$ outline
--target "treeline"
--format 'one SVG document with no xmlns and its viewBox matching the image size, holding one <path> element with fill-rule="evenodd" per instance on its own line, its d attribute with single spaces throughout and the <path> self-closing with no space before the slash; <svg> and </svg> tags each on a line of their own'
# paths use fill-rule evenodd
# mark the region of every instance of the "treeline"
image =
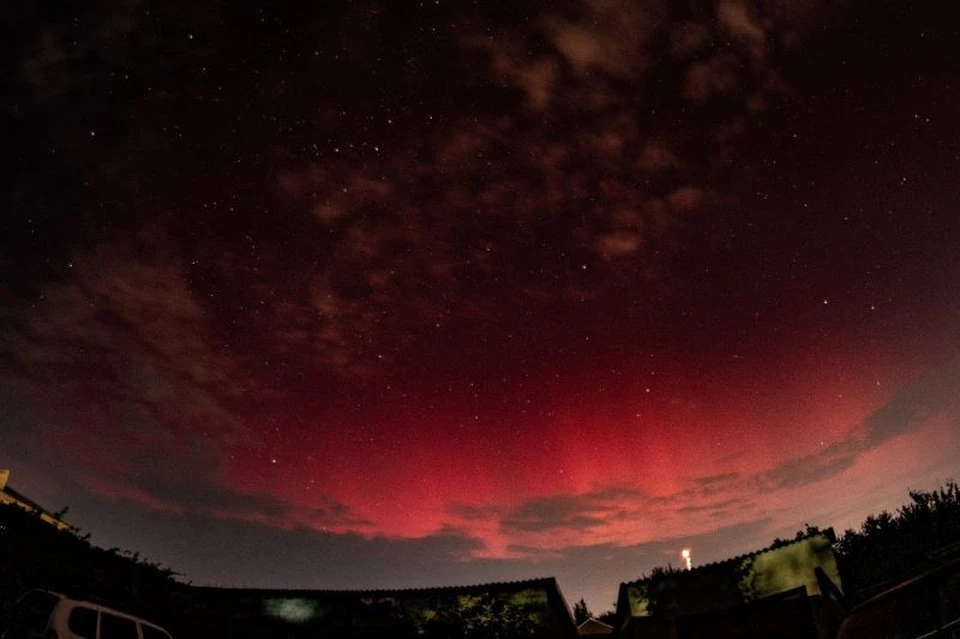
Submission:
<svg viewBox="0 0 960 639">
<path fill-rule="evenodd" d="M 44 521 L 37 515 L 12 504 L 1 504 L 0 509 L 0 619 L 9 618 L 13 604 L 22 593 L 33 588 L 46 589 L 89 600 L 100 600 L 122 609 L 154 619 L 165 618 L 169 615 L 169 599 L 174 589 L 181 586 L 176 580 L 174 571 L 142 558 L 136 552 L 124 551 L 117 548 L 102 549 L 89 542 L 89 535 L 79 535 L 60 530 Z"/>
<path fill-rule="evenodd" d="M 859 530 L 846 530 L 835 545 L 845 591 L 854 601 L 861 600 L 900 580 L 909 573 L 935 564 L 943 553 L 960 550 L 957 546 L 960 542 L 960 485 L 952 479 L 934 491 L 909 491 L 909 501 L 894 513 L 884 512 L 869 516 L 862 524 Z"/>
<path fill-rule="evenodd" d="M 867 517 L 858 530 L 848 529 L 833 543 L 847 605 L 854 605 L 898 582 L 914 572 L 935 566 L 942 556 L 960 554 L 960 484 L 951 479 L 933 491 L 910 491 L 908 501 L 893 513 L 886 511 Z M 818 526 L 808 524 L 791 539 L 775 538 L 769 547 L 776 548 L 824 531 Z M 654 582 L 678 572 L 678 568 L 669 565 L 655 568 L 650 573 L 639 577 Z M 581 599 L 574 604 L 574 612 L 578 623 L 594 615 L 588 610 L 585 601 Z M 610 624 L 616 619 L 615 609 L 596 616 Z"/>
</svg>

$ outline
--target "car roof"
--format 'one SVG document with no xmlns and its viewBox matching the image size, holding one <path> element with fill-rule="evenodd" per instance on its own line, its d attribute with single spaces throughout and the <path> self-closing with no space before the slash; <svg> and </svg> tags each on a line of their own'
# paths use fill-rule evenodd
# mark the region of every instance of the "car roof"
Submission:
<svg viewBox="0 0 960 639">
<path fill-rule="evenodd" d="M 34 589 L 30 592 L 42 592 L 56 596 L 62 601 L 68 602 L 72 605 L 80 605 L 95 608 L 102 612 L 107 612 L 107 613 L 126 618 L 162 631 L 167 634 L 170 634 L 163 627 L 137 616 L 117 610 L 96 602 L 74 598 L 61 593 L 43 589 Z"/>
</svg>

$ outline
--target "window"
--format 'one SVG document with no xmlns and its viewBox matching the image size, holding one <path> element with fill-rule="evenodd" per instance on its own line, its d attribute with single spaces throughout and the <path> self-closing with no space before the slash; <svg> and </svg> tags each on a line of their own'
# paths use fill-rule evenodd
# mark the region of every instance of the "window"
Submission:
<svg viewBox="0 0 960 639">
<path fill-rule="evenodd" d="M 96 610 L 85 607 L 79 606 L 73 608 L 70 613 L 68 620 L 68 627 L 70 632 L 84 639 L 96 639 L 97 616 L 98 614 Z"/>
<path fill-rule="evenodd" d="M 103 612 L 101 618 L 100 639 L 139 639 L 136 622 L 132 620 L 114 615 L 109 613 Z"/>
<path fill-rule="evenodd" d="M 171 639 L 169 634 L 157 628 L 143 624 L 140 624 L 144 639 Z"/>
</svg>

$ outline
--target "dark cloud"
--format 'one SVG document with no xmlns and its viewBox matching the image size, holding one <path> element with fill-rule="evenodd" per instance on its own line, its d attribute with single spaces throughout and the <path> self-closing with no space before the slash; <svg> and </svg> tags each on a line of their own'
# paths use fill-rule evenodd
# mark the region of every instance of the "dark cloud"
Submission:
<svg viewBox="0 0 960 639">
<path fill-rule="evenodd" d="M 156 26 L 176 22 L 176 6 L 144 12 L 138 2 L 121 3 L 109 16 L 88 12 L 23 35 L 20 80 L 43 112 L 54 112 L 79 91 L 116 95 L 117 120 L 130 125 L 100 129 L 99 167 L 87 177 L 91 189 L 112 192 L 118 212 L 131 210 L 180 238 L 179 255 L 161 267 L 177 272 L 156 274 L 180 286 L 178 298 L 191 304 L 192 323 L 225 335 L 202 347 L 200 381 L 230 380 L 242 390 L 268 361 L 284 363 L 265 387 L 293 386 L 290 370 L 321 367 L 326 375 L 356 379 L 374 378 L 451 324 L 487 331 L 507 315 L 542 305 L 571 307 L 642 281 L 641 300 L 652 293 L 677 234 L 691 218 L 721 201 L 707 177 L 710 166 L 742 132 L 747 103 L 774 89 L 763 43 L 788 30 L 800 33 L 838 3 L 812 3 L 801 12 L 770 3 L 725 1 L 684 14 L 664 0 L 631 7 L 604 0 L 580 0 L 507 24 L 497 10 L 480 8 L 463 29 L 438 21 L 452 51 L 411 42 L 408 63 L 381 54 L 390 21 L 402 18 L 374 2 L 304 26 L 320 44 L 308 59 L 288 61 L 285 82 L 253 86 L 251 78 L 274 76 L 267 61 L 245 55 L 224 24 L 264 23 L 264 17 L 240 11 L 228 21 L 217 9 L 190 10 L 191 22 L 177 33 Z M 391 114 L 415 110 L 422 122 L 384 113 L 357 118 L 381 123 L 362 132 L 344 127 L 346 102 L 376 105 L 364 92 L 377 64 L 386 64 L 399 91 Z M 70 156 L 79 159 L 90 150 L 96 112 L 80 111 L 76 121 L 53 120 Z M 720 121 L 672 117 L 684 96 L 699 103 L 718 95 L 736 100 L 736 110 Z M 226 115 L 224 104 L 243 101 L 263 121 L 293 118 L 314 123 L 290 132 L 253 133 L 243 114 Z M 426 75 L 437 85 L 476 78 L 450 94 L 439 92 L 436 113 L 421 113 L 402 96 L 421 89 Z M 507 85 L 519 88 L 533 114 L 511 100 L 492 100 Z M 185 105 L 197 116 L 174 130 L 164 119 Z M 276 225 L 283 249 L 255 231 Z M 288 266 L 302 273 L 291 286 L 278 286 Z M 294 100 L 291 86 L 309 89 L 309 106 Z M 319 76 L 339 87 L 339 98 L 315 85 Z M 170 222 L 169 210 L 193 211 L 203 226 L 184 216 Z M 665 47 L 682 51 L 682 64 L 668 63 Z M 177 72 L 177 88 L 150 81 Z M 244 73 L 223 66 L 225 58 L 250 66 Z M 649 83 L 654 76 L 675 92 L 653 91 Z M 253 334 L 260 341 L 252 353 L 239 346 Z M 61 317 L 83 302 L 74 300 L 55 312 Z M 181 166 L 185 156 L 206 158 L 196 166 Z M 477 76 L 479 51 L 490 76 Z M 710 148 L 715 128 L 729 133 Z"/>
<path fill-rule="evenodd" d="M 576 531 L 581 533 L 607 525 L 611 519 L 622 515 L 628 512 L 625 500 L 631 500 L 634 507 L 637 500 L 643 500 L 644 496 L 640 491 L 627 487 L 613 486 L 581 494 L 571 495 L 558 495 L 531 499 L 504 515 L 499 523 L 506 533 Z"/>
<path fill-rule="evenodd" d="M 695 478 L 693 481 L 696 486 L 705 491 L 710 491 L 718 486 L 722 486 L 731 482 L 734 482 L 740 479 L 740 474 L 735 472 L 723 473 Z"/>
<path fill-rule="evenodd" d="M 721 500 L 711 503 L 688 506 L 682 506 L 676 509 L 677 514 L 687 514 L 707 512 L 716 517 L 733 513 L 737 509 L 743 509 L 754 504 L 753 500 L 745 498 L 734 498 Z"/>
<path fill-rule="evenodd" d="M 121 545 L 132 533 L 144 541 L 137 548 L 143 555 L 177 569 L 189 568 L 184 577 L 199 585 L 293 588 L 385 588 L 448 585 L 464 582 L 463 560 L 479 547 L 479 541 L 450 529 L 415 540 L 323 531 L 305 526 L 280 527 L 267 520 L 256 521 L 225 518 L 197 512 L 178 515 L 155 510 L 140 512 L 134 520 L 129 517 L 129 505 L 93 497 L 73 504 L 77 513 L 96 511 L 110 516 L 103 521 L 89 520 L 81 515 L 74 518 L 80 526 L 94 531 L 93 542 L 104 546 Z"/>
<path fill-rule="evenodd" d="M 960 358 L 954 356 L 942 364 L 927 371 L 915 379 L 902 385 L 885 404 L 875 411 L 844 439 L 829 444 L 812 454 L 788 460 L 755 477 L 758 484 L 766 489 L 790 488 L 823 481 L 851 467 L 861 455 L 898 436 L 907 434 L 927 424 L 933 416 L 943 415 L 951 422 L 960 422 Z"/>
<path fill-rule="evenodd" d="M 914 380 L 900 387 L 886 404 L 871 415 L 864 424 L 866 447 L 874 447 L 924 424 L 930 418 L 945 411 L 951 421 L 960 421 L 960 356 L 954 356 L 941 366 L 930 370 Z"/>
<path fill-rule="evenodd" d="M 735 56 L 727 52 L 720 52 L 707 59 L 696 63 L 691 66 L 684 81 L 683 97 L 695 102 L 704 102 L 715 96 L 722 96 L 732 94 L 740 90 L 739 62 Z"/>
<path fill-rule="evenodd" d="M 449 513 L 455 517 L 469 521 L 485 521 L 499 518 L 503 508 L 497 506 L 481 506 L 465 504 L 454 504 L 448 507 Z"/>
<path fill-rule="evenodd" d="M 182 513 L 193 513 L 225 519 L 234 519 L 284 528 L 301 526 L 315 529 L 332 530 L 369 531 L 373 529 L 373 523 L 359 516 L 347 505 L 321 493 L 313 496 L 309 506 L 295 505 L 266 492 L 242 492 L 223 484 L 224 479 L 213 472 L 222 464 L 208 463 L 189 474 L 124 477 L 115 482 L 126 490 L 133 488 L 141 490 L 149 503 L 166 504 Z M 107 487 L 102 494 L 107 497 L 115 497 Z M 121 492 L 116 498 L 123 500 L 125 495 Z"/>
<path fill-rule="evenodd" d="M 206 332 L 209 326 L 205 309 L 192 291 L 185 266 L 162 231 L 151 227 L 133 235 L 107 235 L 90 247 L 78 248 L 59 265 L 63 277 L 46 284 L 29 302 L 8 306 L 2 315 L 7 329 L 0 338 L 0 353 L 12 374 L 30 379 L 40 392 L 56 388 L 60 400 L 55 405 L 69 404 L 73 411 L 129 410 L 141 414 L 145 420 L 172 419 L 202 419 L 212 427 L 230 422 L 221 401 L 242 392 L 244 376 L 232 359 L 218 350 Z"/>
<path fill-rule="evenodd" d="M 772 490 L 791 488 L 824 481 L 853 466 L 858 456 L 866 450 L 858 439 L 845 439 L 826 446 L 812 454 L 788 460 L 765 472 L 758 475 L 756 479 L 758 484 L 765 489 Z"/>
</svg>

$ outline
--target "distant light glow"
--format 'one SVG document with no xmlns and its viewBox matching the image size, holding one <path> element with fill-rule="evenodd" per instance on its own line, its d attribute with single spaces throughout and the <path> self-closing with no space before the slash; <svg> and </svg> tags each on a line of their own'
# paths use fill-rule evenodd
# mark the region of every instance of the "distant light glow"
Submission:
<svg viewBox="0 0 960 639">
<path fill-rule="evenodd" d="M 282 620 L 289 623 L 305 623 L 317 617 L 319 613 L 319 607 L 317 602 L 309 599 L 268 599 L 264 601 L 264 612 L 268 615 Z"/>
<path fill-rule="evenodd" d="M 691 570 L 692 566 L 691 552 L 689 548 L 684 548 L 681 552 L 681 556 L 685 563 L 686 570 Z"/>
</svg>

